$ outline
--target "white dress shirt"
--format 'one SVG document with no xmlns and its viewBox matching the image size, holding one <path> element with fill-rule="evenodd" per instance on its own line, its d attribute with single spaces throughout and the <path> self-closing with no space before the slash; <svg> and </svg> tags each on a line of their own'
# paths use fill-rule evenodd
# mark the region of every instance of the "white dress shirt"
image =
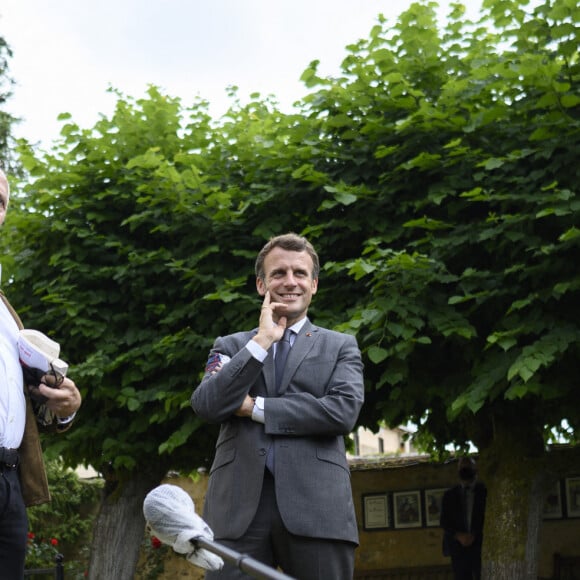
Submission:
<svg viewBox="0 0 580 580">
<path fill-rule="evenodd" d="M 14 319 L 4 303 L 0 300 L 0 446 L 14 449 L 19 448 L 24 433 L 26 413 L 26 405 L 23 387 L 23 375 L 19 359 L 17 343 L 19 329 Z"/>
</svg>

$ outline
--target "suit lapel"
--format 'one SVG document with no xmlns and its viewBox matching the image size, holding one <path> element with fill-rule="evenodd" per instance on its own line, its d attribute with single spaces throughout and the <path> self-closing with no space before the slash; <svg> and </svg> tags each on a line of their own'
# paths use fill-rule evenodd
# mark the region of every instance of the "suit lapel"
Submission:
<svg viewBox="0 0 580 580">
<path fill-rule="evenodd" d="M 296 370 L 303 360 L 312 349 L 317 339 L 317 328 L 313 326 L 309 320 L 307 320 L 296 337 L 293 345 L 289 352 L 280 388 L 280 394 L 285 392 L 290 381 Z M 273 379 L 271 384 L 274 384 Z"/>
</svg>

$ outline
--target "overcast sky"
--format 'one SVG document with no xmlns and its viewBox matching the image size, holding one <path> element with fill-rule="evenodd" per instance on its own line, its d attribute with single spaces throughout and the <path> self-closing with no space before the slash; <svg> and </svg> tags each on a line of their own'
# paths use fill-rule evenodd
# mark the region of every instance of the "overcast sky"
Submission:
<svg viewBox="0 0 580 580">
<path fill-rule="evenodd" d="M 284 108 L 307 93 L 299 78 L 312 59 L 321 60 L 319 71 L 325 75 L 337 74 L 347 45 L 367 36 L 381 12 L 391 23 L 411 4 L 411 0 L 97 0 L 3 0 L 0 4 L 0 34 L 8 43 L 14 52 L 9 72 L 17 84 L 6 109 L 24 121 L 15 128 L 16 135 L 47 145 L 58 138 L 61 124 L 56 117 L 67 111 L 81 127 L 92 127 L 100 113 L 110 115 L 117 99 L 106 90 L 111 86 L 132 97 L 142 97 L 149 84 L 155 84 L 172 96 L 181 97 L 184 105 L 192 103 L 195 95 L 209 100 L 213 116 L 220 116 L 227 108 L 226 87 L 238 85 L 240 98 L 246 103 L 249 93 L 274 94 Z M 480 0 L 463 0 L 469 14 L 475 16 L 479 12 Z M 439 0 L 441 17 L 448 12 L 449 0 Z"/>
</svg>

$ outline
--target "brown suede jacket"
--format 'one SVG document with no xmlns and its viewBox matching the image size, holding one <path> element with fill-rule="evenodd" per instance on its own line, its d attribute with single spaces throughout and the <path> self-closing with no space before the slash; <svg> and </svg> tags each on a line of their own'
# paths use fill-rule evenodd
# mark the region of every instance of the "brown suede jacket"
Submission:
<svg viewBox="0 0 580 580">
<path fill-rule="evenodd" d="M 42 504 L 50 501 L 50 496 L 46 471 L 39 434 L 39 427 L 27 389 L 25 387 L 26 407 L 26 419 L 24 436 L 19 451 L 20 457 L 19 474 L 24 501 L 27 507 Z M 0 290 L 0 297 L 14 318 L 19 328 L 24 328 L 21 319 Z M 65 431 L 71 424 L 67 424 L 65 429 L 42 428 L 45 430 L 59 432 Z"/>
</svg>

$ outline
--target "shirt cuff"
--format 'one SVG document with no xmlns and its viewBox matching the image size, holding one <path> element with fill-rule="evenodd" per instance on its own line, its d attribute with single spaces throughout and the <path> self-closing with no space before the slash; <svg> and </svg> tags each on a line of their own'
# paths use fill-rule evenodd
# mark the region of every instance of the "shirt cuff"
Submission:
<svg viewBox="0 0 580 580">
<path fill-rule="evenodd" d="M 264 397 L 259 396 L 254 399 L 254 407 L 252 411 L 252 420 L 263 424 L 265 423 L 264 402 Z"/>
<path fill-rule="evenodd" d="M 268 351 L 262 348 L 256 341 L 250 340 L 246 345 L 246 347 L 254 358 L 263 363 L 268 354 Z"/>
</svg>

